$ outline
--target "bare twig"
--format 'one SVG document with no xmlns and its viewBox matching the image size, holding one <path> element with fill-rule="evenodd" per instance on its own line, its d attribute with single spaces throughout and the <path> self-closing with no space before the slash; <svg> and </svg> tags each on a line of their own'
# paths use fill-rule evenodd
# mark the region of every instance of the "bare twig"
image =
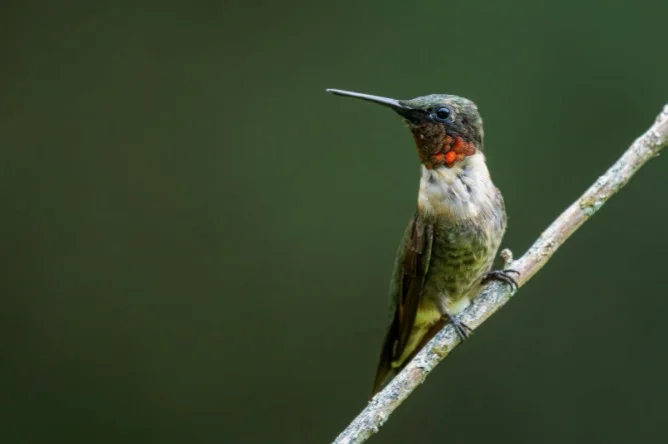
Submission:
<svg viewBox="0 0 668 444">
<path fill-rule="evenodd" d="M 615 164 L 603 175 L 578 199 L 572 204 L 547 228 L 523 256 L 513 262 L 511 252 L 505 249 L 502 253 L 507 267 L 519 271 L 518 285 L 522 286 L 541 269 L 559 247 L 614 194 L 619 191 L 646 162 L 659 154 L 660 150 L 668 144 L 668 104 L 652 126 L 634 142 Z M 452 326 L 448 323 L 384 389 L 373 398 L 367 406 L 335 440 L 333 444 L 348 444 L 364 442 L 379 429 L 392 413 L 413 391 L 440 361 L 444 359 L 461 341 Z M 498 282 L 492 282 L 484 288 L 482 292 L 460 316 L 461 320 L 474 329 L 504 305 L 513 295 L 509 287 Z"/>
</svg>

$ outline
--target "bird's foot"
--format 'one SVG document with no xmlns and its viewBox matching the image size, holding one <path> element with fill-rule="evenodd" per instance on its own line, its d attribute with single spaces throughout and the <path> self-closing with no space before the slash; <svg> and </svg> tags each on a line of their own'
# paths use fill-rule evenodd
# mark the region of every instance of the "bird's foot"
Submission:
<svg viewBox="0 0 668 444">
<path fill-rule="evenodd" d="M 455 329 L 456 332 L 462 342 L 469 338 L 472 333 L 472 329 L 467 325 L 463 322 L 457 319 L 455 315 L 453 315 L 446 311 L 446 316 Z"/>
<path fill-rule="evenodd" d="M 517 291 L 518 287 L 517 281 L 509 274 L 516 274 L 518 277 L 520 274 L 517 270 L 509 269 L 503 270 L 493 270 L 489 272 L 483 277 L 482 282 L 483 284 L 488 282 L 492 280 L 497 280 L 503 282 L 507 284 L 511 287 L 511 291 Z"/>
</svg>

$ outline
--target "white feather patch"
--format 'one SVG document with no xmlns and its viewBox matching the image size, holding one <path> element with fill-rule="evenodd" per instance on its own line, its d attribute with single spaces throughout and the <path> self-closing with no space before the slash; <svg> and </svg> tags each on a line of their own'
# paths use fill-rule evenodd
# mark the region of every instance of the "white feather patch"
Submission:
<svg viewBox="0 0 668 444">
<path fill-rule="evenodd" d="M 495 203 L 496 189 L 492 182 L 486 164 L 484 154 L 479 151 L 450 168 L 442 166 L 432 169 L 428 169 L 423 166 L 418 199 L 418 205 L 421 210 L 429 214 L 445 215 L 458 220 L 474 218 L 494 207 Z"/>
</svg>

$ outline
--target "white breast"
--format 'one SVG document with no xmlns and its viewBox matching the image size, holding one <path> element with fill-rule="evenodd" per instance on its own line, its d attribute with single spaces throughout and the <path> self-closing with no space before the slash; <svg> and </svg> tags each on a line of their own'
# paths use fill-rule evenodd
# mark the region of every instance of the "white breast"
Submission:
<svg viewBox="0 0 668 444">
<path fill-rule="evenodd" d="M 484 154 L 480 151 L 467 158 L 450 168 L 443 166 L 432 169 L 428 169 L 423 166 L 418 199 L 418 205 L 421 210 L 431 214 L 442 215 L 458 220 L 478 217 L 481 212 L 486 212 L 493 207 L 496 196 L 496 189 L 492 182 L 486 164 Z"/>
</svg>

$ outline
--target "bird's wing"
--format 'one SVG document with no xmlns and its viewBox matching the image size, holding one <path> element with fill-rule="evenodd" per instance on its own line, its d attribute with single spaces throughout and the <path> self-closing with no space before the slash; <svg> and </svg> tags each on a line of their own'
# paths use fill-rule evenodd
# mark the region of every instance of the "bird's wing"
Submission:
<svg viewBox="0 0 668 444">
<path fill-rule="evenodd" d="M 390 291 L 390 324 L 382 347 L 380 359 L 374 385 L 373 393 L 378 392 L 394 373 L 391 363 L 402 355 L 407 344 L 414 324 L 430 261 L 433 238 L 433 225 L 426 222 L 416 211 L 407 228 L 396 259 Z"/>
</svg>

